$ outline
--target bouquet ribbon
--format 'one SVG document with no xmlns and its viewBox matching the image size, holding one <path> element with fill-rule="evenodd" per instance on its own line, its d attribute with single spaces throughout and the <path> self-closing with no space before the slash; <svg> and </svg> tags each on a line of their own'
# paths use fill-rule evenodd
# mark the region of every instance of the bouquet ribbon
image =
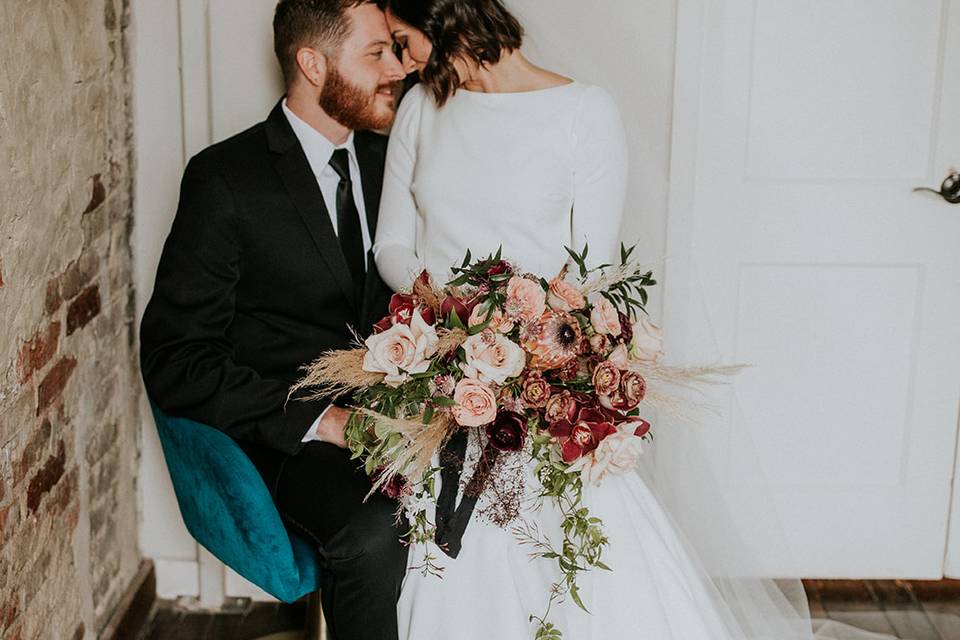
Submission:
<svg viewBox="0 0 960 640">
<path fill-rule="evenodd" d="M 462 539 L 477 502 L 477 496 L 464 495 L 457 506 L 457 498 L 459 491 L 460 479 L 467 446 L 467 433 L 459 429 L 451 437 L 444 446 L 440 454 L 441 470 L 441 488 L 436 507 L 436 529 L 435 542 L 442 551 L 451 558 L 457 558 L 462 547 Z"/>
</svg>

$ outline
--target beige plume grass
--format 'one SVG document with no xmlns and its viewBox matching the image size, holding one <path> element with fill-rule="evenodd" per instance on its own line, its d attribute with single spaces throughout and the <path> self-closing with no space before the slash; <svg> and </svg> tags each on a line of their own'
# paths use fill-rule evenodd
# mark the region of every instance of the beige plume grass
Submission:
<svg viewBox="0 0 960 640">
<path fill-rule="evenodd" d="M 329 351 L 323 354 L 303 369 L 306 374 L 290 389 L 290 397 L 299 392 L 306 392 L 297 399 L 309 400 L 331 397 L 364 389 L 383 381 L 385 374 L 366 371 L 363 367 L 363 361 L 368 349 L 362 347 L 351 349 Z"/>
<path fill-rule="evenodd" d="M 433 455 L 439 450 L 450 435 L 458 428 L 448 412 L 437 412 L 428 424 L 424 424 L 419 416 L 411 418 L 391 418 L 369 409 L 362 408 L 357 411 L 374 423 L 379 430 L 391 434 L 397 434 L 401 437 L 395 444 L 383 452 L 383 458 L 391 461 L 381 472 L 370 492 L 372 494 L 377 491 L 398 474 L 413 480 L 420 479 L 430 466 Z"/>
</svg>

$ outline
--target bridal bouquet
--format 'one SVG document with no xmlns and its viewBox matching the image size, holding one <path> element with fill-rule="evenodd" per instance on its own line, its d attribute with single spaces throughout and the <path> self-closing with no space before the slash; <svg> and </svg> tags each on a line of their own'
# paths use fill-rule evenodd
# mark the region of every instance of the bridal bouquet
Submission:
<svg viewBox="0 0 960 640">
<path fill-rule="evenodd" d="M 563 578 L 551 592 L 550 603 L 567 594 L 583 608 L 576 581 L 577 573 L 592 568 L 606 569 L 601 557 L 608 542 L 599 519 L 592 516 L 581 499 L 585 484 L 600 485 L 608 475 L 632 472 L 652 432 L 641 411 L 671 402 L 661 385 L 692 380 L 716 370 L 685 370 L 660 365 L 662 334 L 646 317 L 647 288 L 656 284 L 651 273 L 630 260 L 633 249 L 621 248 L 620 264 L 587 268 L 588 249 L 570 254 L 566 268 L 548 280 L 539 275 L 520 272 L 498 254 L 474 261 L 469 253 L 444 287 L 436 288 L 425 271 L 408 292 L 393 295 L 388 314 L 357 348 L 327 353 L 311 365 L 294 391 L 309 390 L 313 397 L 349 394 L 357 408 L 345 431 L 349 448 L 373 480 L 373 488 L 399 500 L 411 524 L 407 541 L 422 544 L 435 538 L 436 526 L 431 516 L 436 500 L 439 451 L 457 430 L 472 430 L 483 449 L 464 493 L 478 497 L 496 478 L 497 459 L 520 455 L 533 466 L 540 500 L 551 500 L 562 515 L 563 540 L 552 542 L 541 537 L 534 524 L 516 524 L 521 505 L 515 490 L 494 492 L 504 497 L 499 524 L 512 524 L 520 542 L 532 544 L 535 555 L 557 561 Z M 538 638 L 558 638 L 560 632 L 546 621 L 547 615 L 530 617 L 539 622 Z M 428 554 L 424 571 L 439 571 Z"/>
</svg>

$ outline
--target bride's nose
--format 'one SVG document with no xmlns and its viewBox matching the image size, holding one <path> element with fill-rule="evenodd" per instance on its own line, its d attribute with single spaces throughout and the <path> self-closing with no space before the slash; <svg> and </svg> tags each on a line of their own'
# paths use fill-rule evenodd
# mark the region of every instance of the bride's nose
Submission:
<svg viewBox="0 0 960 640">
<path fill-rule="evenodd" d="M 417 63 L 412 57 L 407 49 L 403 49 L 402 54 L 402 63 L 405 74 L 408 75 L 414 71 L 417 67 Z"/>
</svg>

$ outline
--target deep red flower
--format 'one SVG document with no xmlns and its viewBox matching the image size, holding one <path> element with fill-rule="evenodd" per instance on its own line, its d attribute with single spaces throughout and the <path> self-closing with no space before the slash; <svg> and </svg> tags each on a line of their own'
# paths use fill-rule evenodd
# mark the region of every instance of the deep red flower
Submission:
<svg viewBox="0 0 960 640">
<path fill-rule="evenodd" d="M 412 294 L 395 293 L 391 298 L 388 310 L 390 314 L 374 325 L 375 334 L 382 332 L 397 324 L 410 325 L 414 312 L 419 308 L 421 316 L 426 323 L 432 325 L 436 320 L 434 312 L 431 308 L 423 306 L 419 297 Z"/>
<path fill-rule="evenodd" d="M 511 273 L 513 269 L 511 264 L 506 261 L 502 260 L 491 267 L 488 272 L 488 276 L 493 276 Z"/>
<path fill-rule="evenodd" d="M 397 499 L 401 497 L 407 488 L 407 481 L 405 477 L 399 474 L 396 474 L 380 487 L 379 492 L 389 498 L 393 499 Z M 374 483 L 378 482 L 384 472 L 383 468 L 375 470 L 372 479 Z"/>
<path fill-rule="evenodd" d="M 562 420 L 553 424 L 548 428 L 548 432 L 556 439 L 561 449 L 563 461 L 569 464 L 596 449 L 600 442 L 608 436 L 618 431 L 605 412 L 597 408 L 587 407 L 580 409 L 574 421 Z"/>
<path fill-rule="evenodd" d="M 635 427 L 634 431 L 634 435 L 642 438 L 651 430 L 651 424 L 647 421 L 640 418 L 632 418 L 627 424 L 631 427 Z"/>
<path fill-rule="evenodd" d="M 511 452 L 522 450 L 528 429 L 527 420 L 523 415 L 510 411 L 500 411 L 494 422 L 487 427 L 486 431 L 490 444 L 498 450 Z"/>
<path fill-rule="evenodd" d="M 442 301 L 440 310 L 441 316 L 446 318 L 450 315 L 451 311 L 455 312 L 464 326 L 468 326 L 470 316 L 474 308 L 479 302 L 479 298 L 464 299 L 453 296 L 448 296 Z"/>
</svg>

